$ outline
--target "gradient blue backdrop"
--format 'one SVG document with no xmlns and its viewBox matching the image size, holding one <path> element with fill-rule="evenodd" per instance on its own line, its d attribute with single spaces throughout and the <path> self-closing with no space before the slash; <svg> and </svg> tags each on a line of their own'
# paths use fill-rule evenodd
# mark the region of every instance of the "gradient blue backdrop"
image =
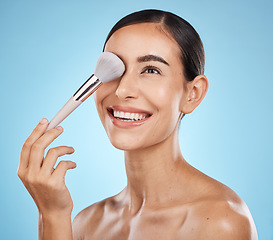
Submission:
<svg viewBox="0 0 273 240">
<path fill-rule="evenodd" d="M 150 8 L 162 9 L 174 12 L 189 21 L 199 33 L 204 43 L 206 54 L 206 74 L 210 81 L 210 87 L 204 102 L 191 114 L 183 119 L 180 131 L 182 152 L 188 162 L 205 173 L 229 186 L 243 198 L 249 207 L 256 223 L 260 239 L 265 240 L 273 239 L 272 140 L 273 129 L 272 124 L 272 97 L 273 81 L 272 77 L 273 49 L 272 13 L 273 7 L 272 1 L 267 0 L 245 1 L 234 0 L 224 1 L 179 0 L 95 1 L 58 1 L 2 0 L 0 4 L 0 53 L 1 85 L 0 90 L 1 102 L 0 147 L 1 172 L 0 177 L 1 190 L 0 205 L 1 209 L 0 228 L 1 239 L 15 239 L 28 240 L 37 238 L 37 211 L 34 203 L 16 174 L 20 150 L 24 140 L 42 117 L 51 118 L 93 71 L 97 58 L 101 51 L 105 37 L 114 23 L 126 14 L 138 10 Z M 97 115 L 93 99 L 91 97 L 62 124 L 65 130 L 63 134 L 53 145 L 69 145 L 74 147 L 76 151 L 73 156 L 63 157 L 77 162 L 78 167 L 68 172 L 66 181 L 74 201 L 73 217 L 82 209 L 95 202 L 119 192 L 126 184 L 126 178 L 122 152 L 116 149 L 110 144 Z"/>
</svg>

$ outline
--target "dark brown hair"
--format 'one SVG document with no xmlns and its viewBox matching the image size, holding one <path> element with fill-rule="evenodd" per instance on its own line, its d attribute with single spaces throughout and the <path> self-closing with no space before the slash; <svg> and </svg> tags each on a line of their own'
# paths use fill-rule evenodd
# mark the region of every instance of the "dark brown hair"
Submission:
<svg viewBox="0 0 273 240">
<path fill-rule="evenodd" d="M 144 10 L 137 12 L 132 13 L 126 16 L 116 23 L 109 33 L 106 39 L 104 46 L 112 35 L 119 29 L 126 26 L 141 23 L 146 23 L 150 22 L 155 23 L 161 23 L 166 31 L 170 34 L 180 47 L 181 53 L 181 60 L 184 67 L 184 72 L 185 78 L 189 81 L 193 80 L 197 76 L 204 73 L 205 56 L 204 51 L 203 45 L 199 35 L 191 25 L 187 21 L 176 15 L 172 13 L 164 11 L 150 9 L 152 10 Z"/>
</svg>

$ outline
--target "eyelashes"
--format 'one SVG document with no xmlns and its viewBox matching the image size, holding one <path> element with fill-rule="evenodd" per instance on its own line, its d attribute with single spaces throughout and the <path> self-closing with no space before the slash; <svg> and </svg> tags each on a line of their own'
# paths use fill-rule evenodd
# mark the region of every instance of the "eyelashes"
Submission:
<svg viewBox="0 0 273 240">
<path fill-rule="evenodd" d="M 161 73 L 162 75 L 161 70 L 154 66 L 150 65 L 149 65 L 145 67 L 144 68 L 141 73 L 142 74 L 150 74 L 154 75 L 152 74 L 157 74 L 161 75 Z"/>
</svg>

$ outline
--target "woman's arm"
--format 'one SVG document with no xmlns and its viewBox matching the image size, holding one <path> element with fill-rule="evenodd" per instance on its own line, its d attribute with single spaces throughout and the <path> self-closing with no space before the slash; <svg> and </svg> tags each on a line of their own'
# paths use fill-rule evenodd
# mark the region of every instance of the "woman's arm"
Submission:
<svg viewBox="0 0 273 240">
<path fill-rule="evenodd" d="M 75 163 L 70 161 L 60 161 L 55 170 L 54 167 L 58 158 L 59 157 L 68 154 L 72 154 L 74 151 L 73 147 L 61 146 L 50 149 L 44 158 L 45 149 L 64 131 L 61 127 L 56 128 L 44 133 L 49 122 L 43 118 L 26 140 L 22 148 L 18 170 L 18 175 L 31 195 L 37 206 L 39 213 L 39 240 L 48 240 L 61 239 L 72 240 L 71 214 L 73 207 L 73 203 L 69 192 L 65 184 L 65 175 L 67 170 L 77 167 Z"/>
<path fill-rule="evenodd" d="M 73 240 L 72 233 L 71 216 L 70 214 L 66 216 L 56 216 L 58 215 L 53 216 L 49 216 L 43 217 L 40 213 L 39 215 L 39 240 L 52 239 L 56 239 L 61 240 L 59 239 L 69 240 Z"/>
</svg>

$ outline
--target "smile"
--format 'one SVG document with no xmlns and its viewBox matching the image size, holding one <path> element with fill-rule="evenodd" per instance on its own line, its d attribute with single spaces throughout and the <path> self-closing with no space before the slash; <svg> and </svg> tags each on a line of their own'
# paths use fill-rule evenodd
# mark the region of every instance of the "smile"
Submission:
<svg viewBox="0 0 273 240">
<path fill-rule="evenodd" d="M 118 119 L 124 121 L 135 121 L 142 120 L 149 117 L 149 114 L 133 113 L 128 112 L 116 111 L 114 109 L 113 114 L 113 116 Z"/>
<path fill-rule="evenodd" d="M 116 107 L 111 107 L 107 108 L 108 115 L 109 115 L 114 125 L 118 126 L 119 127 L 125 127 L 125 128 L 142 125 L 145 121 L 147 121 L 152 114 L 139 109 L 127 107 L 114 106 Z"/>
</svg>

